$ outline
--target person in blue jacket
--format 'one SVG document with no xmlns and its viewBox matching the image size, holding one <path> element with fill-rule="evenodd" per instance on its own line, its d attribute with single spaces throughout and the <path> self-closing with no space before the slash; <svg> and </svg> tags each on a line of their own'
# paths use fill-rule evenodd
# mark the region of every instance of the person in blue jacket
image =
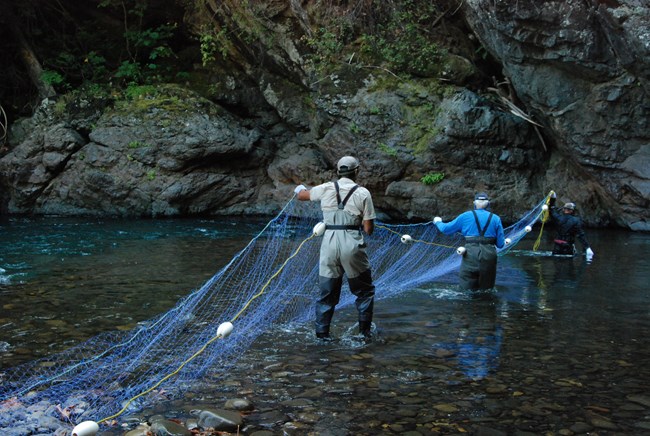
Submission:
<svg viewBox="0 0 650 436">
<path fill-rule="evenodd" d="M 459 232 L 465 237 L 465 245 L 466 251 L 463 257 L 459 274 L 460 289 L 479 290 L 490 289 L 494 287 L 496 279 L 497 257 L 497 248 L 503 248 L 506 243 L 502 222 L 499 216 L 489 211 L 490 200 L 486 193 L 477 193 L 474 199 L 474 210 L 464 212 L 450 222 L 444 223 L 440 217 L 434 217 L 434 223 L 438 229 L 445 234 L 449 235 Z"/>
</svg>

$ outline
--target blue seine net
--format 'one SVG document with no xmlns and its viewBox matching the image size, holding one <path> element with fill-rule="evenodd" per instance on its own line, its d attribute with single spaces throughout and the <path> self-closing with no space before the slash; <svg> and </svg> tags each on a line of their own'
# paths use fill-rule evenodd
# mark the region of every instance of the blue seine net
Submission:
<svg viewBox="0 0 650 436">
<path fill-rule="evenodd" d="M 124 413 L 140 410 L 152 402 L 155 390 L 164 390 L 168 398 L 177 397 L 208 377 L 213 382 L 223 376 L 259 335 L 280 324 L 312 322 L 314 308 L 313 304 L 318 293 L 317 282 L 320 239 L 311 233 L 321 216 L 318 204 L 292 200 L 234 258 L 199 289 L 182 298 L 175 307 L 127 332 L 118 331 L 101 334 L 66 351 L 0 373 L 0 411 L 10 408 L 14 417 L 17 411 L 27 414 L 37 403 L 42 409 L 57 405 L 74 408 L 73 423 L 90 420 L 102 423 L 113 419 Z M 461 259 L 455 250 L 464 243 L 462 236 L 444 236 L 431 222 L 420 224 L 396 225 L 377 223 L 375 233 L 367 239 L 376 291 L 376 299 L 384 299 L 436 281 L 459 267 Z M 506 236 L 513 241 L 502 252 L 510 249 L 527 234 L 526 227 L 545 217 L 541 201 L 517 223 L 506 229 Z M 224 338 L 217 334 L 217 329 L 224 322 L 233 322 L 232 334 Z M 352 304 L 353 296 L 344 288 L 339 308 Z M 11 418 L 0 419 L 0 431 L 12 428 Z M 412 242 L 402 243 L 402 235 L 409 235 Z"/>
</svg>

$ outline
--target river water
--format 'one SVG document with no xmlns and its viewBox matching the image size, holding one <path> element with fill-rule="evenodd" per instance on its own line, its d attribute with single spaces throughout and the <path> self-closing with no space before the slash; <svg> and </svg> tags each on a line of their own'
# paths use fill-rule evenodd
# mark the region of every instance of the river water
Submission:
<svg viewBox="0 0 650 436">
<path fill-rule="evenodd" d="M 546 240 L 539 251 L 532 251 L 533 236 L 500 258 L 496 291 L 471 294 L 456 289 L 454 274 L 428 286 L 375 302 L 376 339 L 367 344 L 354 340 L 355 315 L 350 308 L 336 312 L 333 328 L 336 341 L 325 344 L 315 341 L 310 325 L 290 326 L 262 335 L 231 372 L 227 381 L 141 414 L 163 413 L 184 420 L 183 411 L 197 401 L 220 405 L 226 398 L 247 397 L 257 409 L 245 417 L 247 434 L 264 429 L 276 434 L 329 434 L 336 435 L 409 434 L 650 434 L 650 236 L 621 230 L 588 230 L 587 235 L 597 256 L 588 264 L 583 257 L 557 259 L 549 256 L 550 244 Z M 202 285 L 265 226 L 266 220 L 237 218 L 145 220 L 11 218 L 0 222 L 0 370 L 59 351 L 104 331 L 133 328 L 137 323 L 172 308 L 178 299 Z M 115 429 L 104 434 L 123 434 Z"/>
</svg>

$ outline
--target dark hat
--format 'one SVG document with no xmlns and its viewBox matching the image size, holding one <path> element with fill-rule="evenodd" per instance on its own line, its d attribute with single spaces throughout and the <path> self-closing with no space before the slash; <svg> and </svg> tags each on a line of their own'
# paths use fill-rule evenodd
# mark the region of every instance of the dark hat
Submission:
<svg viewBox="0 0 650 436">
<path fill-rule="evenodd" d="M 489 198 L 487 194 L 483 192 L 482 192 L 475 194 L 474 200 L 488 200 L 489 202 Z"/>
<path fill-rule="evenodd" d="M 564 204 L 563 209 L 575 210 L 575 204 L 571 202 L 568 202 Z"/>
</svg>

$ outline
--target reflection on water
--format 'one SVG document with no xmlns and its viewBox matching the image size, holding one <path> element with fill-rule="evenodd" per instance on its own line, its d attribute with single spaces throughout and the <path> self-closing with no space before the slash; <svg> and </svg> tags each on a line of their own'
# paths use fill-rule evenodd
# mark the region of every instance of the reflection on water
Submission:
<svg viewBox="0 0 650 436">
<path fill-rule="evenodd" d="M 311 428 L 342 434 L 368 434 L 369 426 L 386 421 L 396 409 L 411 413 L 409 408 L 453 410 L 444 414 L 465 413 L 465 422 L 474 419 L 533 415 L 520 429 L 558 431 L 533 413 L 552 403 L 569 421 L 580 422 L 590 404 L 623 429 L 635 428 L 645 411 L 633 412 L 628 398 L 645 395 L 650 385 L 650 295 L 648 291 L 650 235 L 617 231 L 588 231 L 596 256 L 589 265 L 583 257 L 559 259 L 531 249 L 534 237 L 529 237 L 500 259 L 496 291 L 472 294 L 455 288 L 455 273 L 429 286 L 383 300 L 377 288 L 375 340 L 368 345 L 357 340 L 354 309 L 337 310 L 332 330 L 337 340 L 327 345 L 314 340 L 311 324 L 285 325 L 261 336 L 230 373 L 235 391 L 253 393 L 258 404 L 277 404 L 280 398 L 312 397 L 325 417 Z M 129 328 L 172 307 L 178 299 L 201 285 L 261 230 L 266 221 L 214 220 L 109 221 L 15 219 L 1 223 L 0 276 L 0 356 L 4 367 L 51 353 L 103 331 Z M 355 419 L 341 420 L 341 407 L 355 409 Z M 224 392 L 224 385 L 205 387 L 213 396 Z M 437 414 L 428 421 L 446 419 Z"/>
</svg>

